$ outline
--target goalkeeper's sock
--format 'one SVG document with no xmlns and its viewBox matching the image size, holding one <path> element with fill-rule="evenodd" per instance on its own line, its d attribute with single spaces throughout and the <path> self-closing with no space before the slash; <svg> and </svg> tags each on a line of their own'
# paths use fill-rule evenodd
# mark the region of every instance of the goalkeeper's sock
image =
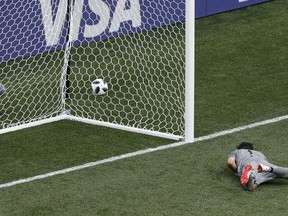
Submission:
<svg viewBox="0 0 288 216">
<path fill-rule="evenodd" d="M 257 168 L 258 172 L 273 172 L 273 168 L 262 164 L 259 164 Z"/>
</svg>

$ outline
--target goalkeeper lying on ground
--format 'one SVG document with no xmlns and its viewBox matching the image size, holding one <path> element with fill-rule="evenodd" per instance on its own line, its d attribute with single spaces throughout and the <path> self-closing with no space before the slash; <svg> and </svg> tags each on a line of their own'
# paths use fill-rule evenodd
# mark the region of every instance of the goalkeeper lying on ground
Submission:
<svg viewBox="0 0 288 216">
<path fill-rule="evenodd" d="M 255 190 L 258 185 L 265 182 L 272 180 L 276 178 L 288 178 L 288 168 L 280 167 L 273 164 L 269 163 L 265 155 L 259 151 L 255 151 L 252 143 L 246 142 L 242 142 L 237 146 L 237 150 L 234 151 L 229 154 L 227 162 L 227 166 L 234 171 L 236 175 L 240 177 L 240 182 L 243 187 L 249 190 Z"/>
</svg>

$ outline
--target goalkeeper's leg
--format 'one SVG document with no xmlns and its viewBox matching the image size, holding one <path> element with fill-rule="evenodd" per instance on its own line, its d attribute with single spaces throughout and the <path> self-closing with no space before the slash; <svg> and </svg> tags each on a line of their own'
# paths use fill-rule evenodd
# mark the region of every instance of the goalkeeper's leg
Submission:
<svg viewBox="0 0 288 216">
<path fill-rule="evenodd" d="M 288 178 L 288 168 L 284 167 L 274 166 L 268 166 L 263 164 L 259 164 L 257 170 L 258 168 L 258 172 L 271 172 L 277 175 L 277 177 L 284 178 Z"/>
</svg>

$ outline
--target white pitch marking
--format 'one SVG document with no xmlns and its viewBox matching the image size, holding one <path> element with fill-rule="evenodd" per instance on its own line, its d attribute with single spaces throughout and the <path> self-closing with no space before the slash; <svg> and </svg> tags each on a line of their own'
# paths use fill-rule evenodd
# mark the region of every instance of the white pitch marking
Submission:
<svg viewBox="0 0 288 216">
<path fill-rule="evenodd" d="M 127 158 L 135 157 L 136 156 L 154 152 L 163 150 L 184 145 L 189 144 L 188 142 L 179 142 L 152 148 L 146 149 L 113 157 L 112 157 L 94 162 L 92 162 L 77 166 L 43 174 L 32 177 L 21 179 L 14 181 L 2 184 L 0 184 L 0 188 L 5 188 L 13 186 L 20 184 L 31 182 L 36 180 L 40 180 L 46 178 L 79 170 L 115 161 Z M 237 132 L 251 128 L 254 128 L 260 126 L 277 122 L 288 119 L 288 115 L 286 115 L 270 119 L 240 127 L 235 128 L 228 130 L 218 132 L 208 135 L 197 138 L 194 139 L 194 143 L 196 142 L 213 139 L 214 138 Z"/>
</svg>

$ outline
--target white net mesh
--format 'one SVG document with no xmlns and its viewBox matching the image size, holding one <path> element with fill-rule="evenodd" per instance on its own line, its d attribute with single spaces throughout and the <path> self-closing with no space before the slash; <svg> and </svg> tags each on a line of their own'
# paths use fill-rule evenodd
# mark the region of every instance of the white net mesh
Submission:
<svg viewBox="0 0 288 216">
<path fill-rule="evenodd" d="M 27 122 L 59 115 L 65 110 L 69 110 L 71 115 L 121 125 L 183 136 L 184 132 L 184 97 L 185 37 L 184 15 L 185 1 L 180 0 L 174 1 L 163 0 L 158 1 L 121 0 L 117 1 L 84 0 L 66 1 L 62 0 L 14 1 L 2 3 L 1 11 L 14 10 L 14 13 L 1 13 L 1 44 L 5 50 L 1 52 L 0 81 L 7 89 L 7 94 L 1 97 L 1 129 L 17 124 L 22 124 Z M 97 78 L 102 78 L 108 82 L 109 89 L 107 94 L 103 96 L 96 96 L 92 93 L 91 82 Z M 63 89 L 67 77 L 68 90 Z M 66 44 L 68 32 L 71 44 Z M 72 13 L 68 16 L 67 11 Z"/>
<path fill-rule="evenodd" d="M 7 128 L 13 126 L 59 115 L 62 109 L 60 89 L 61 71 L 63 66 L 64 56 L 64 51 L 50 51 L 55 49 L 55 47 L 46 47 L 46 43 L 43 36 L 42 20 L 42 15 L 39 4 L 36 4 L 36 1 L 19 1 L 13 0 L 11 1 L 1 1 L 1 9 L 0 17 L 1 21 L 0 40 L 1 51 L 0 58 L 0 82 L 4 85 L 7 90 L 6 95 L 0 97 L 0 129 Z M 64 28 L 60 26 L 60 31 Z"/>
</svg>

